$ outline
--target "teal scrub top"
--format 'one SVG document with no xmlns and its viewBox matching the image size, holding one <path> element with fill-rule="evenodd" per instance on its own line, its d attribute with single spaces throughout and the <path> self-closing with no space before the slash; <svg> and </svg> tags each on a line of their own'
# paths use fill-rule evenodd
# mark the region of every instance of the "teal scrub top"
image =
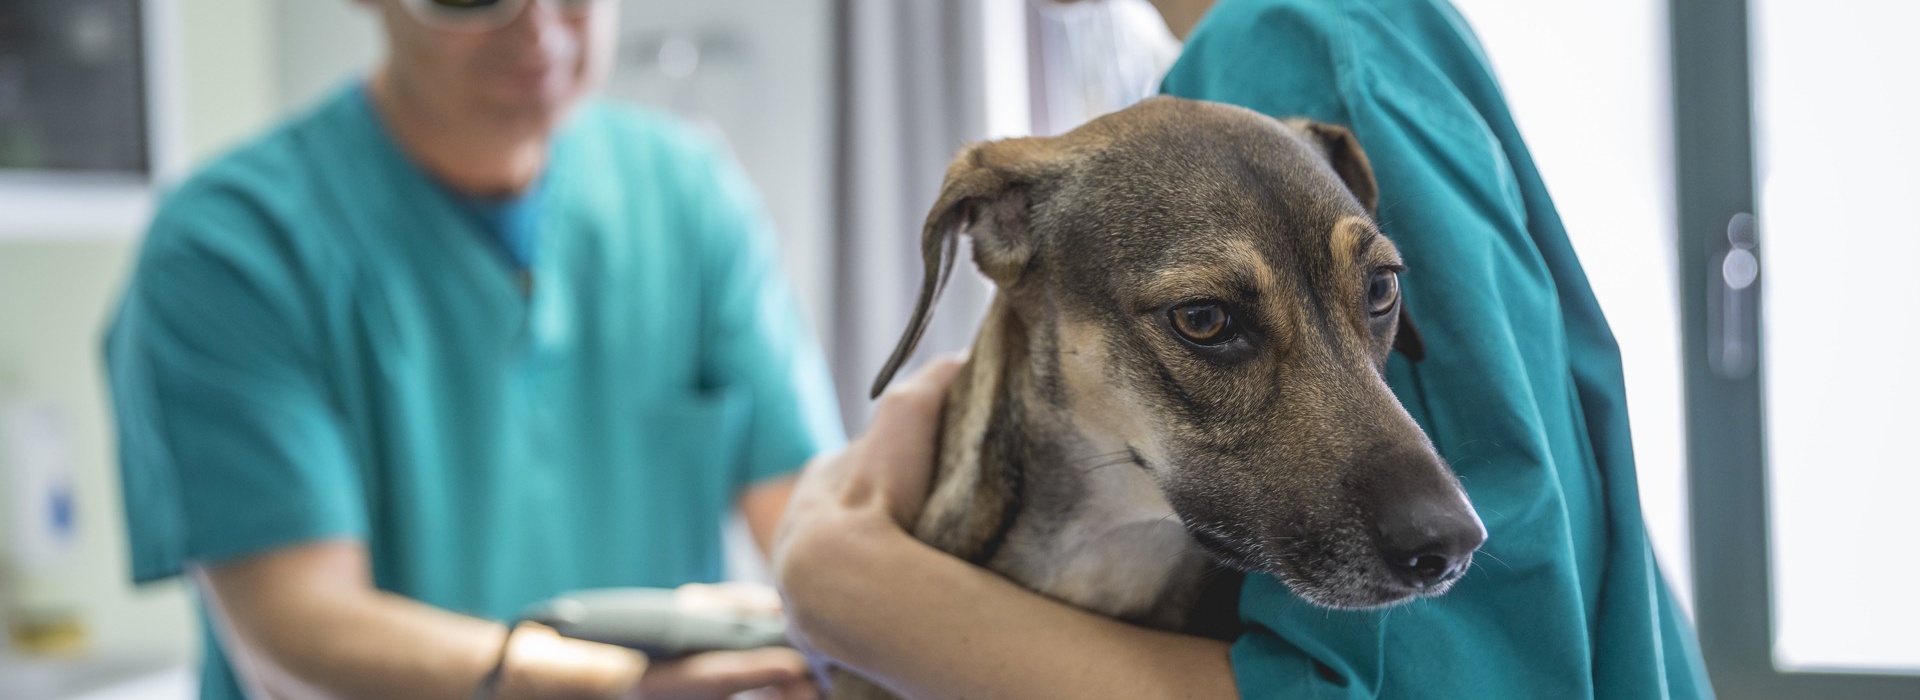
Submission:
<svg viewBox="0 0 1920 700">
<path fill-rule="evenodd" d="M 1630 699 L 1711 697 L 1689 622 L 1678 612 L 1652 557 L 1641 517 L 1618 350 L 1475 36 L 1445 0 L 1222 0 L 1200 23 L 1162 87 L 1171 95 L 1239 104 L 1273 116 L 1301 116 L 1351 127 L 1372 163 L 1380 189 L 1379 221 L 1411 268 L 1402 278 L 1405 303 L 1425 342 L 1425 361 L 1390 360 L 1388 382 L 1459 475 L 1490 533 L 1466 578 L 1444 596 L 1377 611 L 1331 611 L 1310 605 L 1269 576 L 1250 576 L 1242 590 L 1241 615 L 1249 629 L 1232 648 L 1232 661 L 1241 694 L 1249 698 Z"/>
<path fill-rule="evenodd" d="M 190 564 L 212 563 L 309 541 L 347 537 L 366 542 L 378 588 L 457 612 L 503 620 L 537 599 L 572 589 L 608 586 L 670 586 L 723 575 L 722 521 L 749 484 L 788 472 L 844 440 L 826 366 L 780 273 L 769 229 L 746 180 L 710 138 L 660 117 L 595 102 L 576 111 L 553 141 L 539 209 L 538 254 L 523 278 L 469 212 L 396 148 L 362 89 L 357 85 L 199 173 L 166 198 L 152 225 L 104 346 L 118 427 L 133 575 L 140 582 L 175 576 Z M 208 631 L 202 697 L 240 697 L 217 639 Z"/>
</svg>

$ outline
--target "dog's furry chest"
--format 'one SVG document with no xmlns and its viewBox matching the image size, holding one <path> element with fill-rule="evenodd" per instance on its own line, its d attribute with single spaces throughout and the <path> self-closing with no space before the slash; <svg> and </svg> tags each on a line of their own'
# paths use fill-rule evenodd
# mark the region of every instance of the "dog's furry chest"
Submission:
<svg viewBox="0 0 1920 700">
<path fill-rule="evenodd" d="M 1007 542 L 987 565 L 1039 592 L 1100 614 L 1172 630 L 1184 626 L 1195 588 L 1208 560 L 1193 542 L 1149 477 L 1132 463 L 1109 466 L 1084 474 L 1070 467 L 1057 467 L 1031 481 L 1070 480 L 1070 484 L 1039 484 L 1028 489 L 1029 495 L 1006 536 Z"/>
</svg>

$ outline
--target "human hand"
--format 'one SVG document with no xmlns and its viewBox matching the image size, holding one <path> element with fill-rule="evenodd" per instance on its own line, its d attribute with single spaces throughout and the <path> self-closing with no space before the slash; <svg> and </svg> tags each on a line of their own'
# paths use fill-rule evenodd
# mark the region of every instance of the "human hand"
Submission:
<svg viewBox="0 0 1920 700">
<path fill-rule="evenodd" d="M 800 643 L 818 648 L 816 614 L 840 607 L 839 603 L 869 604 L 873 601 L 835 601 L 847 595 L 847 586 L 833 577 L 849 574 L 849 555 L 874 551 L 871 546 L 889 537 L 907 538 L 906 533 L 924 505 L 935 466 L 936 443 L 945 396 L 964 363 L 954 358 L 939 358 L 887 392 L 879 400 L 869 429 L 839 452 L 815 458 L 801 475 L 772 547 L 773 569 L 787 599 L 791 636 Z"/>
<path fill-rule="evenodd" d="M 809 676 L 804 657 L 797 651 L 784 648 L 766 648 L 757 650 L 712 652 L 692 655 L 685 658 L 651 662 L 636 691 L 639 700 L 665 700 L 723 698 L 739 693 L 755 699 L 811 700 L 819 696 L 818 688 Z M 771 587 L 755 583 L 729 582 L 714 584 L 686 584 L 675 590 L 675 605 L 686 612 L 716 612 L 753 616 L 780 616 L 782 606 L 777 592 Z"/>
<path fill-rule="evenodd" d="M 776 647 L 744 651 L 719 651 L 696 654 L 679 659 L 656 661 L 649 664 L 635 691 L 628 696 L 632 700 L 720 700 L 743 692 L 754 699 L 815 700 L 820 697 L 818 688 L 810 676 L 804 656 L 794 649 Z"/>
<path fill-rule="evenodd" d="M 548 675 L 587 680 L 600 688 L 626 688 L 619 696 L 629 700 L 721 700 L 742 692 L 758 699 L 816 700 L 820 695 L 801 653 L 793 649 L 777 647 L 742 651 L 715 651 L 668 660 L 653 660 L 636 651 L 616 646 L 592 643 L 566 638 L 548 626 L 524 622 L 511 637 L 512 648 L 507 662 L 508 678 L 497 693 L 497 697 L 551 697 L 580 695 L 553 685 L 550 678 L 536 679 L 525 676 L 527 669 L 540 668 Z"/>
<path fill-rule="evenodd" d="M 869 429 L 839 452 L 816 457 L 802 473 L 773 547 L 777 564 L 783 544 L 792 544 L 796 536 L 805 534 L 829 519 L 880 516 L 903 529 L 911 526 L 927 497 L 933 471 L 941 413 L 948 390 L 965 362 L 957 357 L 937 357 L 907 379 L 896 384 L 878 399 Z"/>
</svg>

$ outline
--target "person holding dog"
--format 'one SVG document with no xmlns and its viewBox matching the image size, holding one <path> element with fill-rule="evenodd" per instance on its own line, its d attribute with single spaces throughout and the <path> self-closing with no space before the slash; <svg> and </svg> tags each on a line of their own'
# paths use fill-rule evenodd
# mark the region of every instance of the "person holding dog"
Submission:
<svg viewBox="0 0 1920 700">
<path fill-rule="evenodd" d="M 926 498 L 942 398 L 959 364 L 941 359 L 880 400 L 872 428 L 841 452 L 809 466 L 775 545 L 776 568 L 798 636 L 806 644 L 909 697 L 1352 698 L 1711 698 L 1694 639 L 1654 562 L 1640 516 L 1618 352 L 1550 200 L 1467 23 L 1443 0 L 1219 0 L 1153 0 L 1187 48 L 1163 83 L 1166 94 L 1238 104 L 1275 117 L 1302 117 L 1349 127 L 1377 176 L 1383 230 L 1404 254 L 1403 300 L 1418 322 L 1426 353 L 1418 364 L 1397 353 L 1387 364 L 1387 382 L 1460 476 L 1489 533 L 1479 564 L 1446 595 L 1387 610 L 1331 610 L 1310 605 L 1269 574 L 1249 575 L 1239 595 L 1240 636 L 1230 643 L 1140 628 L 1060 604 L 913 539 L 907 531 Z"/>
<path fill-rule="evenodd" d="M 586 99 L 611 64 L 619 3 L 612 0 L 359 0 L 383 19 L 388 57 L 373 75 L 206 168 L 167 197 L 150 230 L 106 341 L 135 578 L 145 582 L 190 573 L 203 593 L 202 697 L 466 698 L 497 668 L 496 697 L 718 698 L 754 688 L 811 698 L 803 657 L 789 649 L 712 653 L 658 664 L 627 650 L 499 624 L 532 602 L 575 589 L 714 581 L 722 574 L 721 521 L 737 510 L 764 548 L 792 487 L 788 472 L 844 439 L 825 366 L 779 273 L 767 225 L 742 174 L 710 139 L 671 120 Z"/>
</svg>

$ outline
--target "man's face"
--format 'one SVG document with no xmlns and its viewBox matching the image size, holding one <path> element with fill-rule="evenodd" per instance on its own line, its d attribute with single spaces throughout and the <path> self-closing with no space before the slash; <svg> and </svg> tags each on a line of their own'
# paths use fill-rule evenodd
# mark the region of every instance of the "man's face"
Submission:
<svg viewBox="0 0 1920 700">
<path fill-rule="evenodd" d="M 360 0 L 379 6 L 389 39 L 392 79 L 447 117 L 480 119 L 540 131 L 550 131 L 578 100 L 600 84 L 613 58 L 618 20 L 618 0 L 498 0 L 513 13 L 491 24 L 457 21 L 463 16 L 451 13 L 435 18 L 424 17 L 408 7 L 409 0 Z M 472 2 L 451 4 L 492 5 Z"/>
</svg>

